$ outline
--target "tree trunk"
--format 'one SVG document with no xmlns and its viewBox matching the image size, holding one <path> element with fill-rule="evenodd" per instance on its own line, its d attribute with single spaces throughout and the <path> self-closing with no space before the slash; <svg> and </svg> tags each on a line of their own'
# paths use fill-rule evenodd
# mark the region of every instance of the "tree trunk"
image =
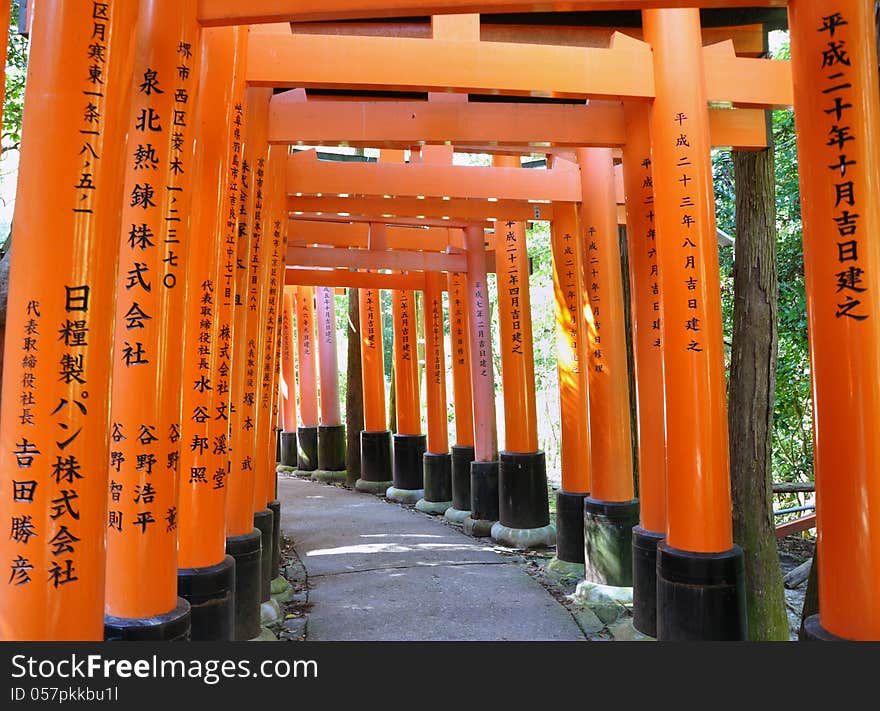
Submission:
<svg viewBox="0 0 880 711">
<path fill-rule="evenodd" d="M 392 359 L 391 370 L 391 378 L 388 401 L 388 428 L 390 432 L 397 433 L 396 406 L 395 366 L 395 365 Z"/>
<path fill-rule="evenodd" d="M 781 573 L 772 516 L 771 454 L 777 342 L 777 292 L 774 165 L 772 149 L 754 152 L 734 151 L 733 158 L 736 192 L 736 236 L 734 270 L 734 310 L 729 402 L 730 457 L 732 485 L 734 540 L 744 549 L 749 636 L 750 640 L 787 640 L 789 636 Z"/>
<path fill-rule="evenodd" d="M 631 291 L 628 249 L 629 249 L 625 226 L 620 225 L 618 229 L 618 236 L 621 265 L 623 309 L 625 321 L 625 333 L 630 411 L 631 448 L 632 452 L 632 469 L 635 499 L 639 497 L 639 465 L 637 413 L 634 354 L 633 339 Z"/>
<path fill-rule="evenodd" d="M 346 387 L 346 422 L 347 444 L 346 456 L 347 484 L 353 487 L 361 473 L 360 434 L 364 426 L 363 393 L 359 307 L 359 293 L 357 288 L 348 288 L 347 366 Z"/>
</svg>

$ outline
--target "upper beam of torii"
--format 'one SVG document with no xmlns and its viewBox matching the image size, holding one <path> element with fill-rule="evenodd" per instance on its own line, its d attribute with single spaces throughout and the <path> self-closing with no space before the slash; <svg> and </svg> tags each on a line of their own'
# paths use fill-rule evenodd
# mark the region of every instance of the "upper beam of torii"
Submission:
<svg viewBox="0 0 880 711">
<path fill-rule="evenodd" d="M 259 33 L 259 40 L 249 42 L 247 82 L 256 86 L 474 93 L 517 96 L 618 100 L 651 100 L 655 94 L 650 45 L 622 33 L 615 33 L 609 48 L 536 45 L 504 42 L 485 42 L 478 39 L 419 39 L 392 37 L 294 35 L 284 25 L 252 30 Z M 732 41 L 704 47 L 703 56 L 708 102 L 743 107 L 779 108 L 791 106 L 793 93 L 789 62 L 736 56 Z"/>
<path fill-rule="evenodd" d="M 304 90 L 296 89 L 275 95 L 271 100 L 268 131 L 269 143 L 390 148 L 402 149 L 421 144 L 450 144 L 466 152 L 492 152 L 501 147 L 527 147 L 544 152 L 555 147 L 616 147 L 625 144 L 624 113 L 622 102 L 592 101 L 588 104 L 560 104 L 403 101 L 346 101 L 343 107 L 336 101 L 307 100 Z M 766 118 L 763 110 L 710 108 L 710 136 L 714 146 L 751 150 L 767 147 Z"/>
<path fill-rule="evenodd" d="M 247 4 L 239 0 L 200 0 L 198 14 L 200 22 L 205 26 L 315 21 L 470 13 L 494 13 L 629 10 L 675 7 L 709 8 L 784 7 L 787 0 L 547 0 L 539 3 L 534 0 L 432 0 L 428 2 L 421 0 L 248 0 Z"/>
</svg>

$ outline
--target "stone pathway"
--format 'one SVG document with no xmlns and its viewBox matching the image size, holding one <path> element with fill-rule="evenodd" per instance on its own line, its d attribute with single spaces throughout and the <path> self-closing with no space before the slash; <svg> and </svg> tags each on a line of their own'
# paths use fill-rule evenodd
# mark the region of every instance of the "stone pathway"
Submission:
<svg viewBox="0 0 880 711">
<path fill-rule="evenodd" d="M 278 496 L 282 505 L 282 531 L 292 541 L 308 579 L 308 640 L 553 640 L 576 641 L 586 639 L 572 615 L 514 561 L 496 552 L 491 545 L 469 537 L 433 518 L 373 496 L 304 480 L 282 477 L 278 482 Z"/>
</svg>

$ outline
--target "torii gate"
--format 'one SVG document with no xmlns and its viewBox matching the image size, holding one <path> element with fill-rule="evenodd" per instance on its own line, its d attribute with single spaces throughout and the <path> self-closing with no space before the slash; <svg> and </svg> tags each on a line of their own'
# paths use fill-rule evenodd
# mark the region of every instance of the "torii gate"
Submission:
<svg viewBox="0 0 880 711">
<path fill-rule="evenodd" d="M 105 503 L 116 502 L 100 472 L 107 470 L 111 408 L 126 407 L 121 394 L 111 397 L 109 373 L 95 365 L 115 340 L 110 305 L 121 238 L 119 186 L 128 187 L 146 211 L 151 200 L 141 181 L 122 181 L 125 129 L 163 133 L 154 113 L 170 96 L 148 98 L 157 78 L 142 59 L 160 41 L 168 63 L 176 50 L 187 53 L 180 82 L 196 71 L 198 57 L 185 32 L 201 40 L 218 31 L 234 48 L 223 64 L 241 88 L 214 100 L 234 121 L 217 128 L 216 114 L 201 106 L 199 131 L 218 140 L 200 175 L 209 191 L 193 191 L 214 219 L 205 219 L 214 270 L 207 279 L 188 283 L 211 307 L 195 327 L 218 335 L 218 349 L 207 351 L 199 385 L 224 385 L 210 405 L 229 415 L 229 385 L 244 371 L 245 399 L 254 403 L 254 436 L 238 444 L 256 475 L 237 472 L 245 490 L 234 515 L 263 528 L 226 547 L 237 563 L 254 558 L 254 539 L 273 546 L 271 496 L 277 341 L 288 210 L 283 173 L 295 163 L 260 137 L 266 123 L 241 130 L 243 85 L 367 88 L 575 97 L 651 104 L 651 112 L 625 114 L 627 146 L 650 132 L 652 211 L 630 217 L 656 238 L 657 302 L 662 313 L 659 355 L 637 350 L 638 367 L 662 362 L 668 445 L 649 490 L 667 493 L 668 511 L 652 525 L 642 515 L 646 552 L 657 542 L 659 638 L 742 638 L 741 553 L 732 545 L 714 227 L 707 157 L 710 144 L 708 100 L 756 107 L 787 104 L 788 70 L 780 63 L 703 50 L 696 7 L 751 7 L 755 0 L 700 0 L 666 11 L 662 0 L 588 0 L 546 4 L 541 10 L 643 9 L 647 47 L 634 41 L 612 47 L 558 47 L 481 41 L 471 25 L 463 39 L 357 38 L 283 35 L 270 27 L 259 30 L 260 42 L 246 42 L 245 31 L 197 27 L 534 9 L 534 3 L 515 0 L 439 0 L 427 7 L 411 0 L 253 1 L 246 8 L 231 0 L 194 0 L 163 7 L 180 33 L 174 48 L 161 21 L 138 20 L 133 2 L 60 10 L 60 0 L 44 0 L 33 22 L 28 97 L 47 96 L 81 122 L 55 122 L 26 109 L 16 235 L 10 284 L 8 332 L 23 334 L 21 344 L 8 338 L 3 381 L 22 384 L 20 392 L 7 389 L 0 408 L 0 470 L 12 473 L 0 509 L 14 532 L 1 546 L 12 575 L 0 592 L 4 638 L 99 638 L 103 627 Z M 860 235 L 877 233 L 880 208 L 862 197 L 877 193 L 880 123 L 872 8 L 868 0 L 840 0 L 832 10 L 818 0 L 790 0 L 795 98 L 798 118 L 816 434 L 821 616 L 807 625 L 814 638 L 880 638 L 880 608 L 874 594 L 880 572 L 877 535 L 876 429 L 879 331 L 875 325 L 880 250 Z M 109 587 L 108 626 L 119 636 L 178 638 L 189 634 L 191 616 L 215 605 L 211 598 L 174 599 L 175 556 L 160 553 L 182 526 L 195 536 L 195 522 L 217 520 L 224 503 L 200 494 L 201 465 L 189 471 L 191 504 L 211 511 L 202 519 L 168 506 L 147 547 L 107 569 L 110 576 L 139 576 L 145 556 L 156 556 L 146 595 L 134 580 Z M 607 147 L 579 150 L 581 172 L 603 186 L 604 203 L 588 210 L 584 195 L 548 198 L 582 206 L 581 219 L 598 233 L 614 224 L 611 153 Z M 464 227 L 472 329 L 485 332 L 485 260 L 482 224 Z M 218 584 L 210 595 L 229 601 L 224 552 L 215 531 L 189 554 L 217 561 L 177 575 Z M 127 323 L 115 329 L 124 354 L 152 378 L 158 371 L 145 355 L 156 331 L 173 332 L 175 310 L 166 303 L 153 313 L 149 339 L 124 341 Z M 124 484 L 143 537 L 155 518 L 143 491 L 151 450 L 138 452 Z M 585 498 L 586 519 L 598 529 L 620 527 L 632 512 L 624 498 Z M 174 237 L 165 227 L 162 267 L 152 251 L 129 270 L 133 288 L 149 291 L 143 265 L 174 284 Z M 127 396 L 149 398 L 150 412 L 172 426 L 164 436 L 174 455 L 176 417 L 142 381 Z M 479 367 L 480 352 L 470 362 L 475 401 L 493 407 L 492 371 Z M 609 320 L 592 309 L 589 364 L 597 373 L 596 336 L 606 337 Z M 514 174 L 528 171 L 493 167 L 493 176 L 536 189 L 548 180 Z M 599 236 L 586 252 L 598 273 L 614 262 Z M 189 87 L 175 85 L 172 120 L 185 123 Z M 105 66 L 86 61 L 87 31 L 98 32 Z M 213 445 L 216 464 L 231 464 L 225 425 Z M 174 219 L 177 210 L 189 210 L 185 189 L 180 198 L 152 205 Z M 226 345 L 239 328 L 247 335 L 244 365 Z M 41 200 L 47 190 L 69 197 L 64 210 L 46 211 Z M 345 75 L 322 61 L 342 47 L 351 61 Z M 492 452 L 492 434 L 475 421 L 475 449 Z M 265 589 L 266 566 L 240 583 Z M 191 157 L 192 139 L 162 147 Z M 152 423 L 142 423 L 141 446 L 153 446 Z M 169 455 L 167 485 L 177 487 L 176 459 Z M 162 183 L 178 188 L 168 161 Z M 138 112 L 129 112 L 128 95 L 139 91 Z M 234 306 L 235 294 L 246 300 L 249 317 Z M 189 446 L 201 449 L 208 436 L 198 432 Z M 597 276 L 595 291 L 615 292 Z M 234 74 L 246 52 L 250 68 Z M 126 587 L 139 596 L 133 606 L 124 594 Z M 251 288 L 237 286 L 243 268 Z M 51 160 L 57 169 L 48 174 L 41 167 Z M 45 337 L 61 327 L 62 339 Z"/>
</svg>

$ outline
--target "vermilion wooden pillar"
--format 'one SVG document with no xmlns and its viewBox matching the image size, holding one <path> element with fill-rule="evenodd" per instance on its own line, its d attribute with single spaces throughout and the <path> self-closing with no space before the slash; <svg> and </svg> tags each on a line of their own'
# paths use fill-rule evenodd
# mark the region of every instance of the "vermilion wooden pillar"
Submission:
<svg viewBox="0 0 880 711">
<path fill-rule="evenodd" d="M 288 217 L 285 175 L 287 146 L 274 146 L 270 151 L 270 191 L 267 207 L 271 221 L 271 257 L 268 290 L 268 311 L 265 324 L 267 343 L 265 358 L 266 365 L 269 369 L 269 377 L 264 376 L 261 386 L 267 389 L 269 399 L 268 426 L 262 431 L 264 436 L 263 449 L 266 456 L 265 476 L 267 497 L 267 507 L 272 513 L 272 527 L 268 560 L 269 566 L 270 591 L 283 592 L 291 586 L 280 574 L 281 514 L 281 504 L 277 497 L 277 458 L 279 407 L 279 391 L 281 356 L 280 338 L 287 249 L 287 233 Z M 281 610 L 273 606 L 273 613 L 277 609 L 279 615 Z"/>
<path fill-rule="evenodd" d="M 4 493 L 0 500 L 0 515 L 6 530 L 0 542 L 7 577 L 0 589 L 0 637 L 4 640 L 99 640 L 103 638 L 105 548 L 110 375 L 106 355 L 112 351 L 114 299 L 124 165 L 132 158 L 123 151 L 128 122 L 137 3 L 115 1 L 99 4 L 42 0 L 33 18 L 12 244 L 0 424 L 0 469 Z M 91 45 L 98 47 L 104 61 L 95 63 L 89 55 Z M 57 202 L 46 205 L 49 194 Z"/>
<path fill-rule="evenodd" d="M 283 430 L 281 434 L 281 453 L 280 464 L 289 471 L 295 470 L 297 464 L 296 409 L 297 402 L 296 393 L 296 369 L 295 364 L 293 328 L 295 307 L 295 287 L 289 287 L 284 291 L 281 340 L 282 352 L 282 375 L 284 382 L 282 405 L 282 420 Z"/>
<path fill-rule="evenodd" d="M 499 454 L 499 520 L 492 528 L 493 539 L 506 545 L 519 548 L 538 548 L 554 545 L 556 538 L 555 526 L 550 524 L 545 455 L 538 447 L 534 365 L 529 277 L 530 272 L 525 223 L 508 220 L 496 223 L 496 266 L 505 429 L 505 450 Z M 496 167 L 520 168 L 520 156 L 494 156 L 493 163 Z"/>
<path fill-rule="evenodd" d="M 262 176 L 263 218 L 262 238 L 264 243 L 260 274 L 254 286 L 259 300 L 256 314 L 258 321 L 254 427 L 253 431 L 254 471 L 254 488 L 253 497 L 254 525 L 262 533 L 261 588 L 261 602 L 270 602 L 273 550 L 277 540 L 273 511 L 268 507 L 275 495 L 275 443 L 273 435 L 277 414 L 275 407 L 276 378 L 278 367 L 276 334 L 279 296 L 282 292 L 286 233 L 281 225 L 287 222 L 279 218 L 279 202 L 283 187 L 283 170 L 287 154 L 286 146 L 272 145 L 269 149 Z"/>
<path fill-rule="evenodd" d="M 423 458 L 426 448 L 426 437 L 421 431 L 421 411 L 418 362 L 416 302 L 414 292 L 405 290 L 393 290 L 392 297 L 393 344 L 395 397 L 397 430 L 393 437 L 394 454 L 393 465 L 393 484 L 386 492 L 386 497 L 404 503 L 415 503 L 424 496 Z"/>
<path fill-rule="evenodd" d="M 446 388 L 446 359 L 444 341 L 443 284 L 444 276 L 441 272 L 426 272 L 422 317 L 425 339 L 426 398 L 428 431 L 427 450 L 424 455 L 424 497 L 417 502 L 416 508 L 426 513 L 442 515 L 452 506 L 452 461 L 450 456 Z"/>
<path fill-rule="evenodd" d="M 586 362 L 589 374 L 589 386 L 591 493 L 584 501 L 585 575 L 588 581 L 626 587 L 632 586 L 632 558 L 631 529 L 638 521 L 638 502 L 634 500 L 628 377 L 622 283 L 616 213 L 612 151 L 606 148 L 590 148 L 577 151 L 583 197 L 581 206 L 582 254 L 585 283 L 589 297 L 589 318 L 586 324 Z"/>
<path fill-rule="evenodd" d="M 226 455 L 217 445 L 228 441 L 229 417 L 228 393 L 221 393 L 222 362 L 227 362 L 231 336 L 222 330 L 219 281 L 222 255 L 228 235 L 225 226 L 230 206 L 229 184 L 223 177 L 228 170 L 235 122 L 236 83 L 243 85 L 241 67 L 247 33 L 230 28 L 205 30 L 202 35 L 200 90 L 193 107 L 193 132 L 198 149 L 193 157 L 191 176 L 192 206 L 189 227 L 189 254 L 186 277 L 187 298 L 183 332 L 182 420 L 180 428 L 178 590 L 193 606 L 193 639 L 234 639 L 236 624 L 236 582 L 247 575 L 246 569 L 236 570 L 237 557 L 224 555 L 227 544 L 227 494 L 237 495 L 239 474 L 231 476 Z"/>
<path fill-rule="evenodd" d="M 581 254 L 582 239 L 576 204 L 561 204 L 554 205 L 554 219 L 551 225 L 551 236 L 556 334 L 556 347 L 560 400 L 561 462 L 562 485 L 556 496 L 557 549 L 555 558 L 550 565 L 556 569 L 583 575 L 584 561 L 584 500 L 590 491 L 590 467 L 588 383 L 582 372 L 588 365 L 586 354 L 581 352 L 583 317 Z"/>
<path fill-rule="evenodd" d="M 463 521 L 464 533 L 480 537 L 490 535 L 492 527 L 498 519 L 498 453 L 490 312 L 485 260 L 485 237 L 482 227 L 474 225 L 464 229 L 464 238 L 468 268 L 465 295 L 469 327 L 470 351 L 470 368 L 472 389 L 475 451 L 475 459 L 471 464 L 471 502 L 470 513 Z"/>
<path fill-rule="evenodd" d="M 633 547 L 634 627 L 645 634 L 656 637 L 656 563 L 657 545 L 666 533 L 666 473 L 665 412 L 660 331 L 660 293 L 655 218 L 649 105 L 632 103 L 625 106 L 627 143 L 623 150 L 623 169 L 626 199 L 627 234 L 635 375 L 639 456 L 640 523 L 633 531 Z"/>
<path fill-rule="evenodd" d="M 360 323 L 364 421 L 364 429 L 361 434 L 361 461 L 362 473 L 355 486 L 356 490 L 368 493 L 383 494 L 392 483 L 392 465 L 391 434 L 386 428 L 386 400 L 384 366 L 383 335 L 380 293 L 379 289 L 361 289 L 359 296 Z M 384 226 L 370 224 L 371 239 L 375 231 L 384 231 Z"/>
<path fill-rule="evenodd" d="M 877 428 L 880 417 L 880 286 L 880 247 L 876 238 L 880 229 L 880 121 L 874 4 L 868 0 L 844 0 L 835 3 L 795 0 L 789 7 L 804 244 L 804 259 L 812 371 L 818 547 L 819 614 L 808 619 L 805 626 L 809 639 L 880 640 L 880 605 L 876 596 L 880 585 L 880 482 L 877 477 L 878 447 Z"/>
<path fill-rule="evenodd" d="M 315 287 L 299 286 L 296 292 L 296 321 L 299 375 L 300 424 L 297 431 L 298 441 L 298 470 L 302 472 L 313 472 L 318 468 L 317 455 L 317 444 L 319 417 L 318 394 L 317 359 L 314 334 L 315 298 Z"/>
<path fill-rule="evenodd" d="M 314 475 L 316 479 L 324 481 L 346 481 L 346 430 L 341 421 L 339 390 L 339 375 L 336 332 L 335 299 L 333 286 L 316 288 L 317 340 L 320 388 L 320 420 L 317 445 L 318 472 Z"/>
<path fill-rule="evenodd" d="M 470 466 L 474 459 L 474 420 L 470 365 L 470 342 L 466 288 L 466 274 L 451 271 L 447 276 L 447 283 L 453 388 L 453 400 L 455 423 L 455 443 L 451 449 L 452 507 L 445 512 L 445 518 L 455 523 L 462 523 L 470 513 L 471 500 L 470 481 Z"/>
<path fill-rule="evenodd" d="M 657 257 L 660 278 L 661 330 L 666 410 L 667 478 L 667 539 L 658 544 L 657 634 L 660 639 L 743 639 L 746 635 L 742 551 L 732 544 L 732 529 L 724 363 L 716 231 L 710 157 L 710 147 L 699 16 L 697 9 L 643 11 L 645 34 L 653 49 L 656 98 L 652 108 L 651 126 Z"/>
<path fill-rule="evenodd" d="M 135 49 L 132 102 L 127 139 L 120 248 L 117 283 L 111 407 L 109 513 L 116 521 L 107 527 L 107 566 L 105 636 L 111 640 L 142 639 L 187 639 L 190 635 L 190 603 L 177 596 L 178 498 L 182 355 L 178 340 L 183 327 L 188 239 L 187 226 L 191 193 L 188 168 L 193 156 L 192 105 L 180 99 L 180 92 L 196 97 L 200 52 L 194 2 L 143 2 L 140 7 Z M 223 563 L 222 535 L 217 559 L 211 563 Z"/>
</svg>

